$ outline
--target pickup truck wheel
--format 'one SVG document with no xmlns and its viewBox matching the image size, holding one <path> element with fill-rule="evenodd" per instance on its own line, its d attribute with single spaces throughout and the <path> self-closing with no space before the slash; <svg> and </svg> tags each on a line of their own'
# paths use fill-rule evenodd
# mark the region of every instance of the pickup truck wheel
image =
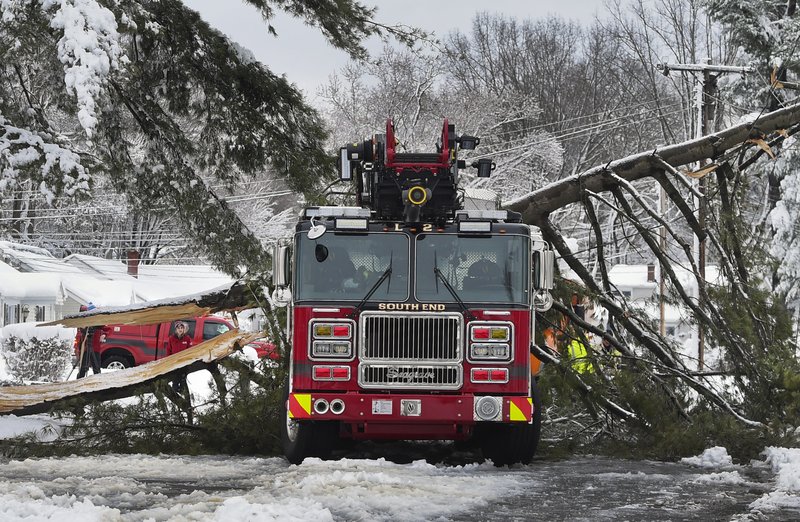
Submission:
<svg viewBox="0 0 800 522">
<path fill-rule="evenodd" d="M 531 396 L 533 400 L 534 412 L 531 424 L 511 424 L 483 425 L 482 450 L 485 457 L 492 460 L 495 466 L 504 466 L 518 463 L 529 464 L 536 452 L 541 434 L 541 398 L 536 381 L 532 381 Z"/>
<path fill-rule="evenodd" d="M 103 360 L 102 367 L 103 368 L 114 370 L 120 370 L 132 367 L 133 365 L 130 359 L 123 356 L 114 355 L 106 358 Z"/>
<path fill-rule="evenodd" d="M 288 414 L 288 391 L 289 387 L 287 378 L 284 388 L 284 421 L 282 425 L 281 436 L 284 455 L 291 464 L 301 464 L 306 457 L 318 457 L 324 459 L 329 457 L 338 438 L 339 422 L 321 421 L 298 421 L 290 418 Z"/>
</svg>

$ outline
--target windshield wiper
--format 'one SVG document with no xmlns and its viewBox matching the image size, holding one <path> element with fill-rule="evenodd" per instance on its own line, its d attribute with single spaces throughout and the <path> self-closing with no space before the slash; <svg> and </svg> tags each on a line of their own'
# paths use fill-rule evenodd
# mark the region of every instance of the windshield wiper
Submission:
<svg viewBox="0 0 800 522">
<path fill-rule="evenodd" d="M 384 281 L 391 275 L 392 271 L 392 261 L 393 255 L 391 256 L 389 265 L 386 270 L 375 283 L 364 297 L 356 306 L 354 309 L 347 317 L 351 319 L 354 318 L 361 309 L 366 303 L 369 299 L 378 289 Z"/>
<path fill-rule="evenodd" d="M 438 279 L 440 279 L 446 288 L 456 301 L 470 320 L 475 320 L 476 318 L 468 309 L 464 303 L 458 295 L 456 291 L 449 282 L 444 276 L 439 269 L 438 266 L 434 266 L 434 272 Z"/>
</svg>

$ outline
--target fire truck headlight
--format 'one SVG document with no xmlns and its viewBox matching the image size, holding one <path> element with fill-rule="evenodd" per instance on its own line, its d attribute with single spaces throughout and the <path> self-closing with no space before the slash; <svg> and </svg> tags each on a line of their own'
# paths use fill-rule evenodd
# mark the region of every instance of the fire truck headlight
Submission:
<svg viewBox="0 0 800 522">
<path fill-rule="evenodd" d="M 314 341 L 312 348 L 312 357 L 333 358 L 349 358 L 352 354 L 352 343 L 346 342 Z"/>
<path fill-rule="evenodd" d="M 313 356 L 324 356 L 332 354 L 332 343 L 326 342 L 315 342 L 313 345 Z"/>
<path fill-rule="evenodd" d="M 351 351 L 350 347 L 350 343 L 332 343 L 332 353 L 336 355 L 345 355 L 349 356 Z"/>
<path fill-rule="evenodd" d="M 472 345 L 472 357 L 486 357 L 490 355 L 490 345 L 479 345 L 475 344 L 477 345 Z"/>
<path fill-rule="evenodd" d="M 499 344 L 472 344 L 470 348 L 470 355 L 471 359 L 496 360 L 508 360 L 510 357 L 510 348 L 509 344 Z"/>
</svg>

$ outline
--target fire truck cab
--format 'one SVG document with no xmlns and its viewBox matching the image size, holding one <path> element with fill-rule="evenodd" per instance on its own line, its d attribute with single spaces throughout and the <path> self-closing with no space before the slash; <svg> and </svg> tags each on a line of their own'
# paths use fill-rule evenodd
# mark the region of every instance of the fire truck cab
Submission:
<svg viewBox="0 0 800 522">
<path fill-rule="evenodd" d="M 463 440 L 476 437 L 485 455 L 497 465 L 531 462 L 538 442 L 541 418 L 538 388 L 531 370 L 530 346 L 534 333 L 535 312 L 549 307 L 549 292 L 552 287 L 553 253 L 530 226 L 522 223 L 519 214 L 502 210 L 463 210 L 458 185 L 458 148 L 474 148 L 480 139 L 467 136 L 456 138 L 453 127 L 446 122 L 435 154 L 402 154 L 394 152 L 391 121 L 387 123 L 387 134 L 342 149 L 340 177 L 354 182 L 359 207 L 313 207 L 306 209 L 298 222 L 292 245 L 277 248 L 273 259 L 276 294 L 288 307 L 288 331 L 291 342 L 290 368 L 286 389 L 283 447 L 288 461 L 299 464 L 306 456 L 327 457 L 338 439 Z M 487 176 L 494 165 L 476 162 L 475 166 Z"/>
</svg>

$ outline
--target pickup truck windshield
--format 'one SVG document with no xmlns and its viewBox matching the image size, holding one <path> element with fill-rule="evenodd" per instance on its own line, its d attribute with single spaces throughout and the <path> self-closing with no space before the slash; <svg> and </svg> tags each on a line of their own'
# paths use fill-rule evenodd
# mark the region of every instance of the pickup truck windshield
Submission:
<svg viewBox="0 0 800 522">
<path fill-rule="evenodd" d="M 402 301 L 408 297 L 409 267 L 409 238 L 404 234 L 382 233 L 351 235 L 341 235 L 327 233 L 315 240 L 311 240 L 304 234 L 298 234 L 297 249 L 296 300 L 307 300 L 360 301 L 369 291 L 391 264 L 392 272 L 371 296 L 370 301 Z"/>
<path fill-rule="evenodd" d="M 515 235 L 484 237 L 461 237 L 451 234 L 421 234 L 416 239 L 416 284 L 415 293 L 417 300 L 425 302 L 444 302 L 453 300 L 452 295 L 434 273 L 436 266 L 464 302 L 508 303 L 529 304 L 529 258 L 528 247 L 529 237 Z"/>
</svg>

